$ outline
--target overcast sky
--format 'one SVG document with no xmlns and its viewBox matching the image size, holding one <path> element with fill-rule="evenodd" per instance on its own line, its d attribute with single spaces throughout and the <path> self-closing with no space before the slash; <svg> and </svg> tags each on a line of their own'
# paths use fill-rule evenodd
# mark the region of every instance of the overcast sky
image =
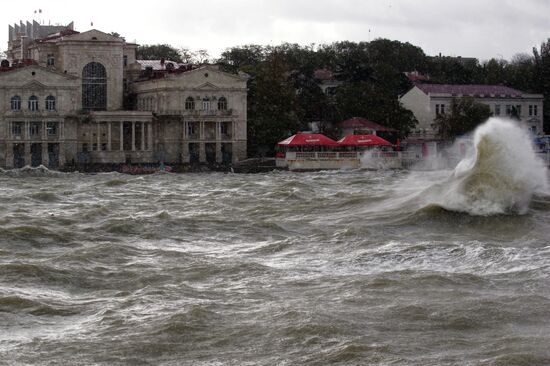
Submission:
<svg viewBox="0 0 550 366">
<path fill-rule="evenodd" d="M 277 45 L 283 42 L 306 44 L 317 44 L 343 40 L 362 41 L 384 38 L 406 42 L 419 46 L 429 55 L 443 54 L 484 59 L 495 58 L 510 59 L 515 53 L 531 53 L 532 48 L 550 37 L 550 0 L 544 0 L 348 0 L 240 0 L 178 1 L 172 0 L 150 1 L 114 1 L 98 0 L 82 2 L 77 0 L 50 1 L 27 0 L 5 3 L 0 14 L 0 24 L 5 30 L 0 32 L 0 51 L 7 48 L 8 24 L 40 18 L 46 24 L 75 22 L 76 30 L 85 31 L 94 28 L 107 32 L 117 31 L 129 41 L 144 44 L 167 43 L 177 47 L 206 48 L 212 56 L 218 56 L 225 48 L 247 44 Z M 42 15 L 33 13 L 42 8 Z"/>
</svg>

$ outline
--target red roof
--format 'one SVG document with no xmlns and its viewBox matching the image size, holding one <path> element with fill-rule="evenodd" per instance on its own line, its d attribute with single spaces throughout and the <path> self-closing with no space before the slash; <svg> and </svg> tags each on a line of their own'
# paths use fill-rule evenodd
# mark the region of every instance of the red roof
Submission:
<svg viewBox="0 0 550 366">
<path fill-rule="evenodd" d="M 340 128 L 364 128 L 376 131 L 387 132 L 396 132 L 397 130 L 390 128 L 384 126 L 379 124 L 360 117 L 353 117 L 349 119 L 341 122 L 340 123 Z"/>
<path fill-rule="evenodd" d="M 327 69 L 317 69 L 314 72 L 314 78 L 322 81 L 333 80 L 335 79 L 333 72 Z"/>
<path fill-rule="evenodd" d="M 345 137 L 338 141 L 339 144 L 345 146 L 391 146 L 392 144 L 386 140 L 379 137 L 371 134 L 372 135 L 349 135 Z"/>
<path fill-rule="evenodd" d="M 298 133 L 278 143 L 278 145 L 293 146 L 338 146 L 337 142 L 321 134 Z"/>
<path fill-rule="evenodd" d="M 523 92 L 509 87 L 498 85 L 475 85 L 471 84 L 465 85 L 441 84 L 416 84 L 417 87 L 426 94 L 434 93 L 449 94 L 456 96 L 460 95 L 465 96 L 470 96 L 501 97 L 501 96 L 517 98 L 522 96 Z"/>
</svg>

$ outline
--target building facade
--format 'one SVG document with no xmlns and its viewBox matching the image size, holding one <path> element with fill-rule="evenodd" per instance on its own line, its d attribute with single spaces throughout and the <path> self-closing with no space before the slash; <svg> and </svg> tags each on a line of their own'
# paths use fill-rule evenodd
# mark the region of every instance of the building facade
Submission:
<svg viewBox="0 0 550 366">
<path fill-rule="evenodd" d="M 165 154 L 165 160 L 170 161 L 180 156 L 183 163 L 233 163 L 246 157 L 247 77 L 243 75 L 236 75 L 220 72 L 216 66 L 205 66 L 181 72 L 162 73 L 160 79 L 155 77 L 137 81 L 132 84 L 132 89 L 136 96 L 138 110 L 151 112 L 157 116 L 154 127 L 158 142 Z"/>
<path fill-rule="evenodd" d="M 34 22 L 9 27 L 8 58 L 0 66 L 0 166 L 8 168 L 43 165 L 53 168 L 61 168 L 68 164 L 179 163 L 227 163 L 246 158 L 246 76 L 226 74 L 211 66 L 195 69 L 181 66 L 165 68 L 162 74 L 150 72 L 136 60 L 136 44 L 128 43 L 121 37 L 95 30 L 80 33 L 74 30 L 72 23 L 67 26 L 44 26 Z M 194 111 L 186 108 L 188 97 L 196 99 Z"/>
<path fill-rule="evenodd" d="M 541 135 L 543 131 L 543 94 L 530 94 L 504 86 L 494 85 L 454 85 L 432 84 L 417 84 L 400 98 L 401 105 L 412 111 L 418 121 L 418 125 L 410 137 L 430 139 L 436 138 L 436 131 L 433 125 L 437 115 L 449 112 L 453 98 L 472 97 L 478 102 L 488 105 L 495 117 L 506 117 L 517 116 L 524 125 L 535 135 Z"/>
</svg>

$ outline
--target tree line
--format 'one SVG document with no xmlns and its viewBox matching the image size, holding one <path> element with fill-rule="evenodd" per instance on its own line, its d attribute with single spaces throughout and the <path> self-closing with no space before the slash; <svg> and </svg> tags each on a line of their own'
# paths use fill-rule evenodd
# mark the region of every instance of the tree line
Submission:
<svg viewBox="0 0 550 366">
<path fill-rule="evenodd" d="M 211 59 L 203 49 L 202 57 L 193 56 L 188 49 L 178 50 L 167 45 L 153 46 L 139 46 L 138 58 L 167 58 L 175 61 L 210 62 L 219 64 L 222 70 L 234 73 L 243 72 L 251 76 L 248 82 L 248 143 L 250 156 L 271 154 L 276 143 L 297 131 L 308 129 L 309 122 L 319 122 L 325 133 L 334 137 L 337 131 L 330 130 L 331 122 L 337 122 L 356 116 L 365 118 L 399 130 L 399 137 L 406 137 L 413 129 L 417 122 L 412 113 L 399 104 L 398 97 L 407 91 L 413 85 L 404 73 L 414 71 L 430 77 L 426 82 L 448 84 L 492 84 L 509 86 L 526 92 L 544 94 L 546 107 L 544 113 L 545 120 L 550 122 L 550 39 L 534 49 L 532 54 L 518 54 L 510 60 L 495 58 L 481 62 L 476 59 L 440 56 L 428 57 L 421 48 L 409 43 L 385 39 L 377 39 L 370 42 L 355 42 L 345 41 L 319 45 L 302 45 L 287 43 L 275 46 L 247 45 L 227 48 L 218 59 Z M 458 113 L 471 110 L 472 120 L 461 122 L 465 129 L 472 129 L 488 112 L 480 113 L 481 108 L 471 101 L 467 101 L 450 110 Z M 331 93 L 323 93 L 314 72 L 320 69 L 330 70 L 340 86 Z M 445 132 L 451 135 L 466 132 L 459 129 Z"/>
<path fill-rule="evenodd" d="M 543 94 L 546 107 L 544 111 L 545 131 L 550 133 L 550 39 L 533 48 L 532 54 L 518 54 L 510 60 L 495 58 L 481 62 L 475 59 L 439 56 L 430 57 L 419 47 L 409 43 L 385 39 L 377 39 L 370 42 L 358 42 L 344 41 L 318 45 L 303 45 L 287 43 L 275 46 L 256 45 L 252 44 L 227 48 L 218 59 L 211 57 L 206 49 L 192 50 L 163 44 L 138 46 L 137 59 L 164 59 L 177 62 L 197 64 L 212 63 L 219 64 L 222 70 L 233 73 L 243 72 L 249 75 L 248 86 L 248 136 L 249 156 L 271 154 L 277 142 L 300 130 L 308 130 L 310 122 L 319 122 L 323 132 L 335 138 L 338 132 L 330 129 L 331 124 L 356 116 L 362 117 L 399 130 L 399 137 L 406 137 L 414 128 L 417 122 L 412 113 L 399 104 L 398 97 L 412 87 L 411 81 L 406 77 L 405 72 L 417 71 L 421 75 L 430 76 L 427 82 L 449 84 L 499 84 L 515 88 L 526 92 Z M 329 93 L 323 93 L 315 70 L 330 70 L 339 86 Z M 472 120 L 462 122 L 466 130 L 479 123 L 480 108 L 469 108 L 469 102 L 450 110 L 468 109 L 476 112 Z M 466 131 L 446 131 L 451 135 Z"/>
</svg>

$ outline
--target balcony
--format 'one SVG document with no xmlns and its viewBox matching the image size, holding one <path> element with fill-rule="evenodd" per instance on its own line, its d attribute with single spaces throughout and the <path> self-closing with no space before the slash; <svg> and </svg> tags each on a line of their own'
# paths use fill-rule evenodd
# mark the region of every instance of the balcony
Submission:
<svg viewBox="0 0 550 366">
<path fill-rule="evenodd" d="M 167 114 L 172 115 L 181 114 L 185 116 L 208 117 L 217 117 L 232 116 L 233 112 L 232 108 L 227 110 L 174 110 L 168 111 L 162 114 Z"/>
</svg>

